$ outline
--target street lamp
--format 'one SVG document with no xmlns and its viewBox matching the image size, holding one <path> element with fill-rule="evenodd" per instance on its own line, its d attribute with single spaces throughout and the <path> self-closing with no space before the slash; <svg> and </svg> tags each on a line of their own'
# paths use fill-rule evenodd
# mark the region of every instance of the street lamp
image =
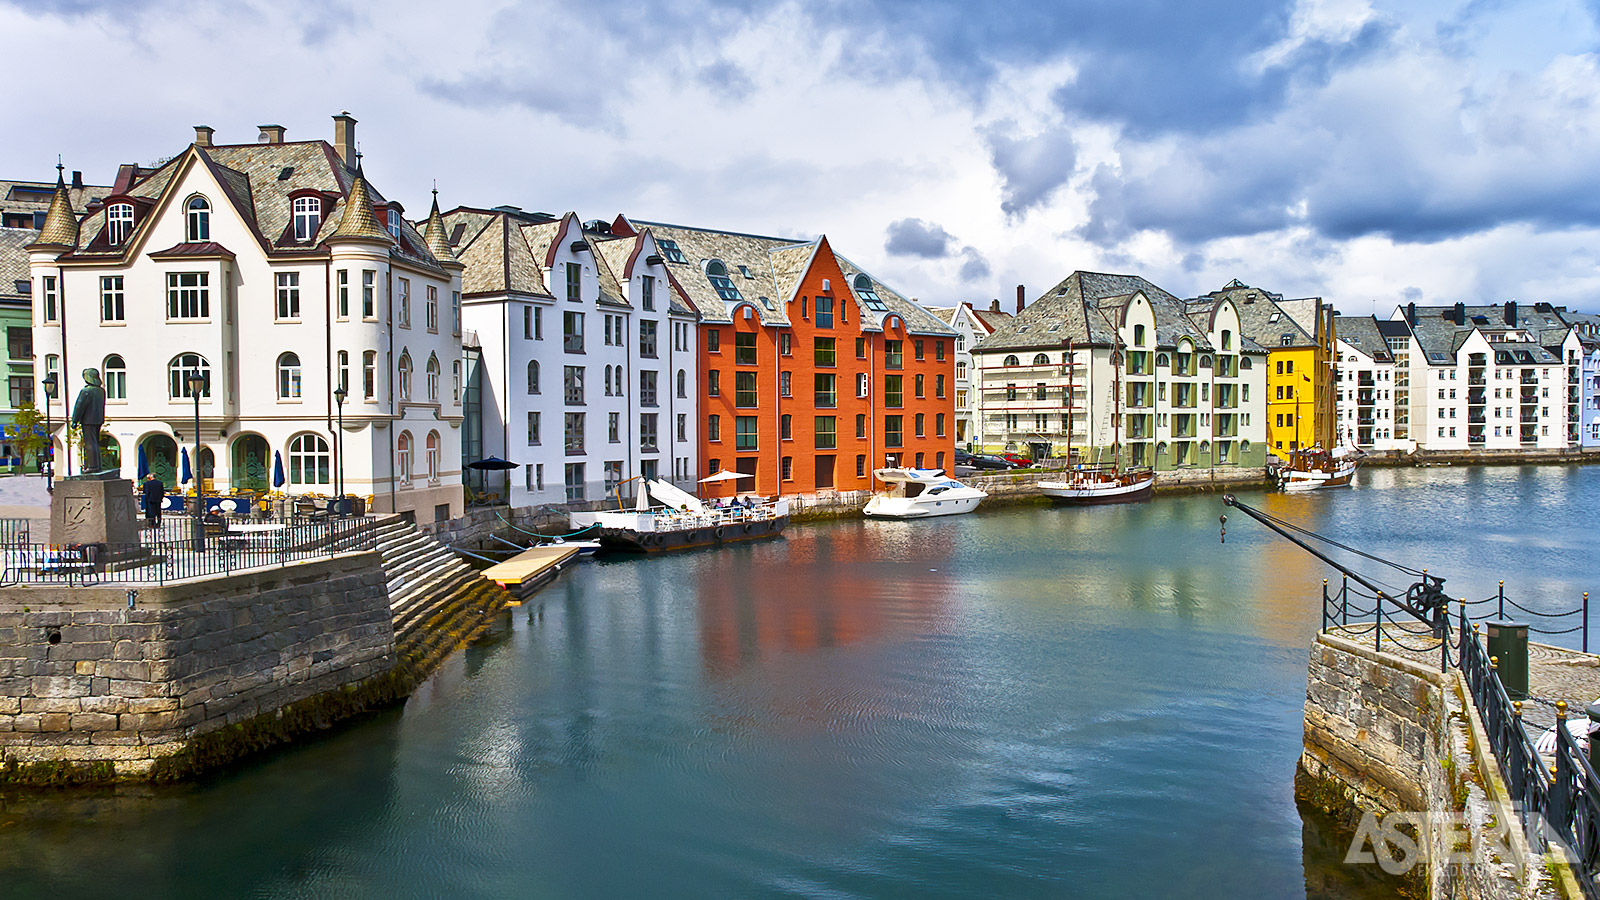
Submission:
<svg viewBox="0 0 1600 900">
<path fill-rule="evenodd" d="M 343 469 L 342 444 L 342 407 L 348 395 L 348 391 L 342 383 L 333 391 L 337 406 L 338 426 L 335 436 L 334 449 L 338 498 L 338 514 L 342 516 L 350 514 L 346 502 Z"/>
<path fill-rule="evenodd" d="M 56 397 L 58 388 L 58 381 L 56 372 L 50 372 L 42 380 L 42 385 L 45 398 L 45 408 L 47 421 L 46 446 L 44 453 L 44 462 L 43 466 L 47 481 L 47 492 L 53 493 L 53 425 L 51 421 L 51 401 Z"/>
<path fill-rule="evenodd" d="M 200 396 L 206 385 L 207 380 L 197 368 L 188 375 L 187 384 L 194 403 L 195 434 L 194 471 L 196 504 L 194 514 L 193 549 L 197 552 L 204 552 L 204 530 L 203 517 L 204 509 L 202 472 L 200 462 L 201 443 L 200 432 Z"/>
</svg>

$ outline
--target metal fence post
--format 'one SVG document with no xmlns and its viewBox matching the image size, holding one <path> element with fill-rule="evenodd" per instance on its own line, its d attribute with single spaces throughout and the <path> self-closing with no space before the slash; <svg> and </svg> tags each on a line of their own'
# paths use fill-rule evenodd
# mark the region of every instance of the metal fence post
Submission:
<svg viewBox="0 0 1600 900">
<path fill-rule="evenodd" d="M 1384 594 L 1378 592 L 1376 602 L 1376 612 L 1374 632 L 1375 638 L 1375 652 L 1381 652 L 1381 635 L 1383 619 L 1383 610 L 1382 606 Z"/>
<path fill-rule="evenodd" d="M 1328 579 L 1324 578 L 1322 582 L 1322 627 L 1325 631 L 1329 629 L 1331 625 L 1329 606 Z"/>
<path fill-rule="evenodd" d="M 1589 591 L 1583 592 L 1582 614 L 1583 618 L 1582 627 L 1582 649 L 1584 653 L 1589 653 L 1589 647 L 1588 637 L 1589 627 Z"/>
<path fill-rule="evenodd" d="M 1504 581 L 1500 580 L 1498 588 L 1497 621 L 1505 621 L 1504 606 L 1505 599 L 1504 594 Z"/>
<path fill-rule="evenodd" d="M 1341 624 L 1347 626 L 1348 624 L 1348 608 L 1349 604 L 1348 595 L 1348 575 L 1343 575 L 1341 587 L 1339 594 L 1341 603 Z"/>
</svg>

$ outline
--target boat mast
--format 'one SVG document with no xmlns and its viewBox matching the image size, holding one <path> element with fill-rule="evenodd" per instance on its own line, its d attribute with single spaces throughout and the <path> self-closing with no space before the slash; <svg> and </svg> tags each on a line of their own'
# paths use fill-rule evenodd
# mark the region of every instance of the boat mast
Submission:
<svg viewBox="0 0 1600 900">
<path fill-rule="evenodd" d="M 1073 396 L 1072 351 L 1072 342 L 1070 337 L 1064 340 L 1064 350 L 1063 365 L 1066 372 L 1066 381 L 1064 403 L 1066 410 L 1065 419 L 1066 425 L 1065 430 L 1067 466 L 1072 466 L 1072 431 L 1073 411 L 1072 400 Z"/>
</svg>

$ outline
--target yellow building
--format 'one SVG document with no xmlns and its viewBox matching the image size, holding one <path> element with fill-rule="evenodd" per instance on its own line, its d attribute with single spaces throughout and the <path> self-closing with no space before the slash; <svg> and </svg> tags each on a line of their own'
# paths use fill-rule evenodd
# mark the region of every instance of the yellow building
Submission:
<svg viewBox="0 0 1600 900">
<path fill-rule="evenodd" d="M 1332 448 L 1335 434 L 1334 311 L 1330 304 L 1320 298 L 1285 300 L 1279 295 L 1248 286 L 1236 280 L 1207 297 L 1228 296 L 1239 309 L 1243 334 L 1269 351 L 1266 406 L 1268 449 L 1284 459 L 1295 449 L 1314 446 Z"/>
</svg>

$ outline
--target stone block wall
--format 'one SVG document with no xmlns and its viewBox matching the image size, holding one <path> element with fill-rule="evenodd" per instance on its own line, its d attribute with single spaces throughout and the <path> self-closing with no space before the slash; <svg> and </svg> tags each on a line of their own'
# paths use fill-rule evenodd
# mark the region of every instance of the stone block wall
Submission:
<svg viewBox="0 0 1600 900">
<path fill-rule="evenodd" d="M 142 585 L 131 609 L 126 588 L 14 586 L 0 590 L 0 780 L 51 780 L 38 773 L 79 770 L 77 781 L 158 777 L 186 754 L 203 753 L 211 763 L 232 755 L 217 736 L 231 725 L 241 753 L 289 735 L 279 733 L 303 726 L 320 727 L 365 705 L 360 700 L 394 676 L 396 661 L 393 627 L 383 572 L 374 552 L 159 587 Z"/>
</svg>

